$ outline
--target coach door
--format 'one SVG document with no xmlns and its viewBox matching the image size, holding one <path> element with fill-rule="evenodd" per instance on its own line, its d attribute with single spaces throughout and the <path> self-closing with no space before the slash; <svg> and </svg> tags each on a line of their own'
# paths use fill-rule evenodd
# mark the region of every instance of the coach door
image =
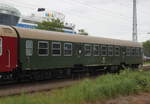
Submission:
<svg viewBox="0 0 150 104">
<path fill-rule="evenodd" d="M 16 68 L 17 64 L 17 53 L 18 55 L 17 48 L 17 38 L 15 37 L 10 37 L 4 36 L 6 37 L 2 37 L 1 40 L 1 44 L 0 44 L 2 47 L 0 51 L 1 51 L 0 54 L 1 52 L 0 65 L 0 72 L 10 72 L 14 69 Z"/>
<path fill-rule="evenodd" d="M 83 57 L 83 50 L 84 52 L 83 48 L 83 44 L 79 43 L 77 43 L 76 46 L 75 50 L 76 48 L 75 52 L 76 50 L 77 63 L 79 63 L 80 64 L 82 60 L 81 59 L 82 55 Z"/>
<path fill-rule="evenodd" d="M 17 63 L 18 60 L 17 59 L 18 54 L 17 45 L 17 38 L 15 37 L 6 37 L 5 39 L 5 43 L 4 44 L 6 48 L 5 50 L 6 60 L 6 66 L 8 69 L 8 71 L 12 71 L 15 67 L 16 69 Z"/>
<path fill-rule="evenodd" d="M 125 63 L 126 50 L 126 47 L 121 47 L 121 63 Z"/>
<path fill-rule="evenodd" d="M 13 29 L 5 27 L 1 28 L 0 29 L 0 72 L 10 72 L 17 67 L 18 61 L 17 57 L 18 55 L 17 44 L 18 40 L 17 42 L 17 36 L 15 32 L 14 30 L 13 32 Z"/>
<path fill-rule="evenodd" d="M 76 46 L 76 53 L 77 57 L 81 57 L 83 54 L 83 50 L 84 52 L 83 48 L 83 44 L 78 43 Z"/>
<path fill-rule="evenodd" d="M 1 73 L 5 64 L 5 58 L 3 54 L 4 53 L 3 50 L 4 52 L 3 47 L 3 39 L 4 38 L 0 37 L 0 71 Z"/>
<path fill-rule="evenodd" d="M 0 72 L 7 72 L 10 68 L 10 53 L 9 44 L 8 46 L 9 40 L 8 42 L 6 37 L 0 37 Z"/>
</svg>

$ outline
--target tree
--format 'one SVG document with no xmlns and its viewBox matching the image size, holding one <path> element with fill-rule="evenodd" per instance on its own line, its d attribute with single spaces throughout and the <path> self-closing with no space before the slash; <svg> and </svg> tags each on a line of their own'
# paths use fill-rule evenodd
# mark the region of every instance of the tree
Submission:
<svg viewBox="0 0 150 104">
<path fill-rule="evenodd" d="M 50 21 L 43 21 L 42 23 L 38 23 L 37 29 L 47 30 L 54 31 L 63 32 L 62 28 L 64 28 L 64 23 L 62 22 L 58 19 L 53 19 Z"/>
<path fill-rule="evenodd" d="M 145 42 L 143 42 L 144 55 L 150 57 L 150 40 L 149 40 Z"/>
<path fill-rule="evenodd" d="M 87 31 L 86 33 L 84 29 L 79 29 L 78 32 L 78 34 L 83 35 L 88 35 Z"/>
</svg>

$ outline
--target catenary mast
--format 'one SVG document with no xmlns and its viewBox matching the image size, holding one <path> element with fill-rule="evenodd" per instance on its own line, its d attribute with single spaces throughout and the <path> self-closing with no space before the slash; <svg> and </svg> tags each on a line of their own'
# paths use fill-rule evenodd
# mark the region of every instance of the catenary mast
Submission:
<svg viewBox="0 0 150 104">
<path fill-rule="evenodd" d="M 138 41 L 137 32 L 137 6 L 136 5 L 137 1 L 135 0 L 133 0 L 133 34 L 132 32 L 133 37 L 132 38 L 134 42 L 137 42 Z"/>
</svg>

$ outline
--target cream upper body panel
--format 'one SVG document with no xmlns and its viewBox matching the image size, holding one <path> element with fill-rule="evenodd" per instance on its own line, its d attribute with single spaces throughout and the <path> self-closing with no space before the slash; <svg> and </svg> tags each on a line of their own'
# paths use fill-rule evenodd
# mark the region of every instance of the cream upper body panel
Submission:
<svg viewBox="0 0 150 104">
<path fill-rule="evenodd" d="M 17 35 L 14 29 L 9 26 L 1 25 L 0 26 L 0 36 L 14 37 L 17 37 Z"/>
<path fill-rule="evenodd" d="M 90 36 L 78 35 L 72 35 L 67 33 L 57 32 L 47 31 L 35 29 L 27 29 L 15 27 L 17 31 L 18 31 L 21 38 L 25 38 L 46 40 L 62 41 L 74 42 L 85 43 L 101 44 L 114 45 L 124 46 L 137 47 L 142 47 L 142 44 L 137 42 L 127 41 L 123 40 L 111 39 L 107 38 L 95 37 Z"/>
<path fill-rule="evenodd" d="M 128 46 L 133 47 L 142 47 L 142 44 L 141 43 L 129 41 L 121 40 L 106 38 L 96 37 L 80 35 L 72 35 L 67 33 L 57 32 L 47 31 L 35 29 L 29 29 L 14 27 L 17 31 L 19 34 L 20 38 L 26 38 L 33 39 L 46 40 L 63 41 L 71 42 L 88 43 L 110 45 Z M 15 31 L 12 27 L 8 26 L 0 25 L 0 36 L 17 37 L 17 35 Z"/>
</svg>

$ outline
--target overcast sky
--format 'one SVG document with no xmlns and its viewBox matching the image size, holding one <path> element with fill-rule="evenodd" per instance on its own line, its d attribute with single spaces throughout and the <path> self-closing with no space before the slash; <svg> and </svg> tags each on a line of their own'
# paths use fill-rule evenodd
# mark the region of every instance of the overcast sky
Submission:
<svg viewBox="0 0 150 104">
<path fill-rule="evenodd" d="M 72 23 L 76 24 L 76 28 L 82 28 L 86 30 L 91 36 L 95 36 L 111 38 L 128 40 L 132 40 L 132 10 L 133 0 L 0 0 L 0 3 L 4 3 L 9 4 L 19 9 L 23 15 L 26 15 L 31 13 L 37 9 L 38 7 L 42 7 L 50 9 L 55 11 L 62 12 L 66 17 L 66 21 L 72 22 Z M 138 39 L 140 42 L 143 41 L 150 39 L 150 34 L 146 34 L 150 31 L 150 0 L 137 0 L 138 16 Z"/>
</svg>

